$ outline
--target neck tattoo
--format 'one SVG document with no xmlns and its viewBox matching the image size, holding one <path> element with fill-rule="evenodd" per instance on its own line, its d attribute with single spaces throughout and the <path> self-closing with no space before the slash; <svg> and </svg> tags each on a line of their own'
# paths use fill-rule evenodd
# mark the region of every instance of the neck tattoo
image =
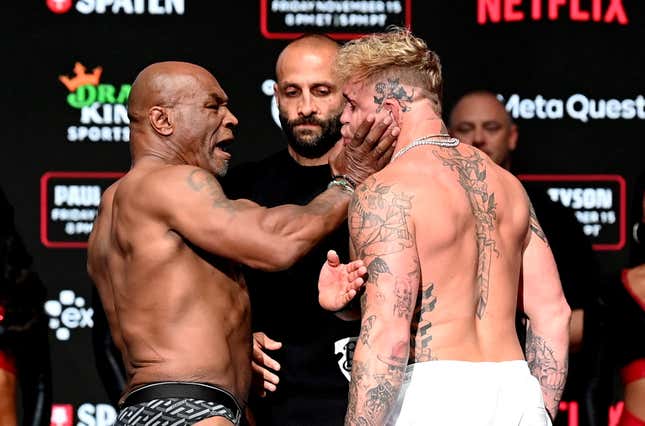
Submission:
<svg viewBox="0 0 645 426">
<path fill-rule="evenodd" d="M 452 137 L 448 134 L 441 133 L 439 134 L 433 134 L 424 136 L 413 140 L 410 144 L 403 148 L 393 156 L 391 162 L 395 161 L 398 158 L 409 150 L 419 146 L 426 145 L 433 145 L 443 147 L 455 147 L 461 142 L 456 138 Z"/>
</svg>

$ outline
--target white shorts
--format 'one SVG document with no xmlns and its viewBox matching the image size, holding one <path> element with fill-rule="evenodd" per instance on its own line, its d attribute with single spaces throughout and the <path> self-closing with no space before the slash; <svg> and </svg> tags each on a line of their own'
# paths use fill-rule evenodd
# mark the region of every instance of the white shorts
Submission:
<svg viewBox="0 0 645 426">
<path fill-rule="evenodd" d="M 386 424 L 400 426 L 440 425 L 489 426 L 551 426 L 551 421 L 545 408 L 540 386 L 536 378 L 530 374 L 527 363 L 523 360 L 500 362 L 475 362 L 440 360 L 408 365 L 395 413 Z"/>
</svg>

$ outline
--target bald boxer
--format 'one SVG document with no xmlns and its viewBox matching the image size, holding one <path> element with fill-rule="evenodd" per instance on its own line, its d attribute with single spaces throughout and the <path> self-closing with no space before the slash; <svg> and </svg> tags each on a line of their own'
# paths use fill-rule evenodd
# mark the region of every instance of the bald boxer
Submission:
<svg viewBox="0 0 645 426">
<path fill-rule="evenodd" d="M 343 221 L 355 183 L 387 163 L 398 128 L 390 128 L 391 120 L 366 120 L 355 139 L 349 141 L 343 153 L 330 161 L 330 187 L 305 206 L 289 205 L 268 209 L 248 200 L 227 200 L 215 176 L 225 175 L 231 155 L 227 152 L 237 120 L 228 107 L 228 97 L 213 75 L 198 65 L 180 62 L 163 62 L 150 65 L 138 75 L 132 87 L 128 107 L 131 136 L 132 168 L 104 193 L 88 246 L 88 270 L 97 287 L 116 344 L 122 354 L 128 378 L 117 421 L 117 425 L 138 425 L 156 421 L 206 425 L 239 425 L 251 382 L 251 338 L 249 297 L 238 265 L 245 264 L 259 269 L 276 270 L 288 267 Z M 350 271 L 357 272 L 353 264 L 340 275 L 351 281 Z"/>
<path fill-rule="evenodd" d="M 553 256 L 520 182 L 480 151 L 449 136 L 441 117 L 442 74 L 438 56 L 421 40 L 402 28 L 350 41 L 340 49 L 336 65 L 345 82 L 343 90 L 347 103 L 340 121 L 354 130 L 366 115 L 391 116 L 402 130 L 391 163 L 358 186 L 348 215 L 352 257 L 366 262 L 368 276 L 362 301 L 362 325 L 353 361 L 346 425 L 451 425 L 548 425 L 555 414 L 567 373 L 568 322 L 571 314 L 563 294 Z M 530 320 L 525 360 L 515 329 L 515 314 L 518 298 Z"/>
</svg>

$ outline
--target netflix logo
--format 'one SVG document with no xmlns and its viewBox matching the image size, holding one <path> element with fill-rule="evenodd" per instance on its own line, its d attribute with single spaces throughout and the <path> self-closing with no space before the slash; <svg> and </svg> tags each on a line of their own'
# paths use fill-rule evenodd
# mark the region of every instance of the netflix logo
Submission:
<svg viewBox="0 0 645 426">
<path fill-rule="evenodd" d="M 477 22 L 481 25 L 492 23 L 532 21 L 539 21 L 546 20 L 553 21 L 565 19 L 578 22 L 600 22 L 608 24 L 615 23 L 622 25 L 627 25 L 629 21 L 621 0 L 477 0 Z"/>
</svg>

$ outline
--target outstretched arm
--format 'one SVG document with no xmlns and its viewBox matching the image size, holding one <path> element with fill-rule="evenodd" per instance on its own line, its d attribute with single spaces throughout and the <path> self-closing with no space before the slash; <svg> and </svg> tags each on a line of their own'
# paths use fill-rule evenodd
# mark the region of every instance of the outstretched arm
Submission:
<svg viewBox="0 0 645 426">
<path fill-rule="evenodd" d="M 196 246 L 210 253 L 262 270 L 280 270 L 290 266 L 344 221 L 352 194 L 351 181 L 360 182 L 383 165 L 398 131 L 387 121 L 374 122 L 373 118 L 362 124 L 351 142 L 346 144 L 342 155 L 343 161 L 336 159 L 331 164 L 333 173 L 341 173 L 349 177 L 338 185 L 333 185 L 304 206 L 286 205 L 270 208 L 264 208 L 248 200 L 229 200 L 214 176 L 206 170 L 190 166 L 178 166 L 158 171 L 156 175 L 148 175 L 153 182 L 141 190 L 141 196 L 134 201 L 140 205 L 137 210 L 150 213 L 150 205 L 157 205 L 155 214 L 174 231 Z"/>
<path fill-rule="evenodd" d="M 378 182 L 371 177 L 367 182 L 359 187 L 350 206 L 349 221 L 352 257 L 363 259 L 367 266 L 368 276 L 364 294 L 361 299 L 362 321 L 360 333 L 353 359 L 348 410 L 345 421 L 345 425 L 384 425 L 395 407 L 409 358 L 410 327 L 420 281 L 420 271 L 411 218 L 412 196 L 399 191 L 392 185 Z"/>
<path fill-rule="evenodd" d="M 529 322 L 526 340 L 526 357 L 531 373 L 539 380 L 546 408 L 553 420 L 557 413 L 559 403 L 566 381 L 568 370 L 569 325 L 571 312 L 563 293 L 557 268 L 546 237 L 538 221 L 532 206 L 529 200 L 530 222 L 526 246 L 523 254 L 521 296 Z"/>
</svg>

